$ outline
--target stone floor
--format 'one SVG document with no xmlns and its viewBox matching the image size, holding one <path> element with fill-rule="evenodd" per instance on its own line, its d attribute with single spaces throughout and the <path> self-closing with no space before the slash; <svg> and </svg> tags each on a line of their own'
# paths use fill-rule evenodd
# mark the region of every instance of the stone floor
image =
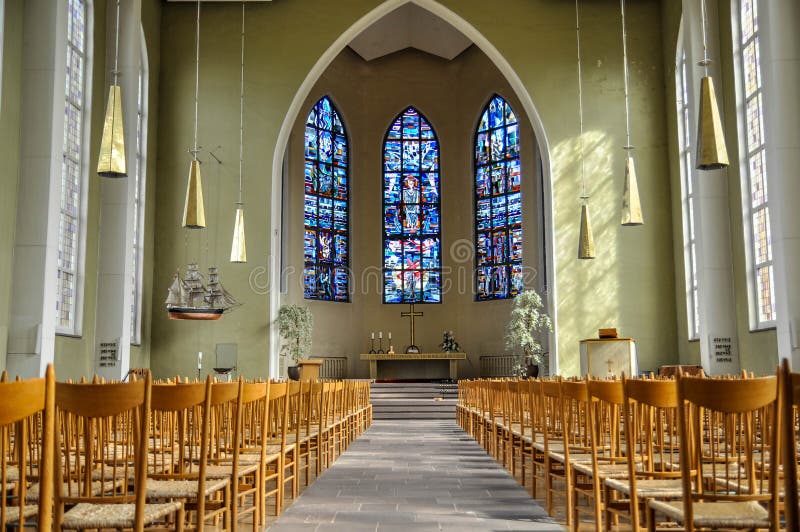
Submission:
<svg viewBox="0 0 800 532">
<path fill-rule="evenodd" d="M 276 520 L 267 530 L 277 532 L 340 530 L 344 532 L 367 530 L 377 531 L 500 530 L 563 530 L 527 492 L 471 438 L 452 421 L 377 421 Z"/>
</svg>

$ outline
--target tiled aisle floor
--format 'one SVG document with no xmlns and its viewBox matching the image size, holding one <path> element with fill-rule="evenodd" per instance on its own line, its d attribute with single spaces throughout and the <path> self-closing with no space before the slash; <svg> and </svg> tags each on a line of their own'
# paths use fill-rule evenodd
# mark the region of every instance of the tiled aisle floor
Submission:
<svg viewBox="0 0 800 532">
<path fill-rule="evenodd" d="M 429 531 L 562 530 L 514 479 L 453 421 L 375 421 L 372 426 L 273 523 L 269 530 L 276 532 L 302 531 L 306 530 L 351 532 L 364 530 L 381 531 Z"/>
</svg>

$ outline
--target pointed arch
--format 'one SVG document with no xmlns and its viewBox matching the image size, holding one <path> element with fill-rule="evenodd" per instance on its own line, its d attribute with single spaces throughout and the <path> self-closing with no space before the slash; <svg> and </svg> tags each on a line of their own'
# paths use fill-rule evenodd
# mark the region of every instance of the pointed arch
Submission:
<svg viewBox="0 0 800 532">
<path fill-rule="evenodd" d="M 304 145 L 304 298 L 328 301 L 350 302 L 349 266 L 350 245 L 349 224 L 349 144 L 346 130 L 340 114 L 328 96 L 323 96 L 311 109 L 305 122 Z"/>
<path fill-rule="evenodd" d="M 410 106 L 393 120 L 384 138 L 383 147 L 383 298 L 383 303 L 441 303 L 441 237 L 439 143 L 432 125 L 416 108 Z"/>
</svg>

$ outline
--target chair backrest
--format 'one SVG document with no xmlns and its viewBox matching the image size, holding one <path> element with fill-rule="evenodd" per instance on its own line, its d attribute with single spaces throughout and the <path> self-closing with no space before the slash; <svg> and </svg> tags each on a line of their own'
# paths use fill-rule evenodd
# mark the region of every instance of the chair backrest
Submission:
<svg viewBox="0 0 800 532">
<path fill-rule="evenodd" d="M 270 382 L 259 382 L 249 383 L 245 382 L 242 386 L 241 401 L 242 418 L 241 439 L 241 447 L 240 452 L 263 450 L 266 433 L 266 429 L 268 413 Z"/>
<path fill-rule="evenodd" d="M 549 445 L 551 441 L 558 439 L 563 438 L 564 428 L 564 422 L 563 418 L 564 410 L 562 406 L 561 383 L 559 379 L 553 380 L 544 380 L 540 381 L 539 395 L 540 407 L 540 414 L 543 421 L 542 426 L 543 441 L 545 448 L 545 454 L 549 449 Z"/>
<path fill-rule="evenodd" d="M 49 530 L 52 526 L 53 458 L 55 419 L 55 383 L 54 370 L 52 364 L 46 368 L 45 377 L 12 382 L 0 378 L 0 458 L 0 485 L 4 493 L 0 500 L 0 527 L 14 523 L 21 531 L 25 526 L 26 518 L 32 518 L 32 513 L 38 514 L 37 520 L 39 530 Z M 26 507 L 25 503 L 28 489 L 34 481 L 39 483 L 38 507 Z"/>
<path fill-rule="evenodd" d="M 269 395 L 268 418 L 268 437 L 272 443 L 280 443 L 282 452 L 286 447 L 288 423 L 288 383 L 284 382 L 275 382 L 270 385 Z"/>
<path fill-rule="evenodd" d="M 798 464 L 800 460 L 800 420 L 800 373 L 791 373 L 788 359 L 783 359 L 781 366 L 781 376 L 783 392 L 783 421 L 782 425 L 784 434 L 781 438 L 783 455 L 784 477 L 784 491 L 786 526 L 787 532 L 800 532 L 800 510 L 798 506 L 800 499 L 800 494 L 798 488 Z"/>
<path fill-rule="evenodd" d="M 562 417 L 563 427 L 562 434 L 565 448 L 564 453 L 567 461 L 571 452 L 584 453 L 589 453 L 591 449 L 589 422 L 589 399 L 587 382 L 583 380 L 565 380 L 560 382 Z"/>
<path fill-rule="evenodd" d="M 743 379 L 712 379 L 678 376 L 679 402 L 679 427 L 684 510 L 687 530 L 693 530 L 693 504 L 698 501 L 756 501 L 767 504 L 775 531 L 778 525 L 778 475 L 779 459 L 770 459 L 778 456 L 778 432 L 780 428 L 778 381 L 775 376 Z M 697 482 L 692 482 L 694 470 L 698 476 Z"/>
<path fill-rule="evenodd" d="M 598 380 L 587 378 L 587 390 L 589 401 L 589 435 L 595 470 L 598 462 L 611 463 L 625 463 L 627 459 L 622 448 L 620 418 L 624 401 L 623 384 L 621 380 Z M 598 478 L 596 469 L 594 479 Z"/>
<path fill-rule="evenodd" d="M 144 521 L 146 464 L 152 377 L 148 374 L 145 380 L 134 380 L 128 383 L 90 384 L 56 383 L 55 398 L 57 407 L 56 430 L 60 439 L 60 452 L 56 452 L 56 468 L 55 485 L 64 487 L 54 490 L 55 510 L 54 528 L 59 531 L 65 503 L 86 502 L 135 503 L 135 529 L 142 529 Z"/>
</svg>

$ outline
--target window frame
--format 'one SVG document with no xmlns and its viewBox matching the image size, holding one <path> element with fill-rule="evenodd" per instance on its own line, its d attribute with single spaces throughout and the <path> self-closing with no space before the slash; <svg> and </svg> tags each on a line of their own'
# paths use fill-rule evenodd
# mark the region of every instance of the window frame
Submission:
<svg viewBox="0 0 800 532">
<path fill-rule="evenodd" d="M 442 258 L 443 238 L 441 209 L 442 205 L 442 177 L 441 144 L 437 133 L 431 121 L 415 105 L 408 105 L 390 120 L 381 142 L 381 166 L 380 179 L 381 207 L 380 218 L 382 239 L 381 244 L 381 275 L 380 282 L 382 303 L 391 305 L 406 304 L 416 304 L 435 305 L 442 304 L 444 299 Z M 416 237 L 420 240 L 420 275 L 427 273 L 438 273 L 439 279 L 439 301 L 425 301 L 424 289 L 421 282 L 421 301 L 405 301 L 405 290 L 400 301 L 387 301 L 386 294 L 386 280 L 387 272 L 396 271 L 386 267 L 386 254 L 387 240 L 392 239 L 388 235 L 386 229 L 386 209 L 387 205 L 386 198 L 386 173 L 396 173 L 401 176 L 400 189 L 401 200 L 397 205 L 401 207 L 406 204 L 402 197 L 402 177 L 404 173 L 403 153 L 402 155 L 404 137 L 403 132 L 403 117 L 411 110 L 416 112 L 419 119 L 419 142 L 432 140 L 436 142 L 437 160 L 437 200 L 435 204 L 439 218 L 439 231 L 427 235 L 435 234 L 439 241 L 439 259 L 437 268 L 422 268 L 422 242 L 424 233 L 420 230 Z M 391 140 L 400 142 L 400 169 L 396 172 L 386 172 L 386 153 L 387 143 Z M 420 199 L 417 203 L 420 207 L 420 218 L 422 213 L 422 176 L 424 172 L 420 153 L 420 167 L 416 174 L 420 176 L 419 195 Z M 422 139 L 421 127 L 423 120 L 429 125 L 432 135 L 432 139 Z M 393 124 L 400 120 L 400 139 L 389 139 Z M 416 271 L 400 267 L 401 277 L 407 271 Z M 402 233 L 399 239 L 412 238 Z M 426 201 L 425 204 L 432 205 Z"/>
<path fill-rule="evenodd" d="M 746 229 L 743 233 L 747 275 L 748 311 L 751 332 L 776 328 L 777 322 L 774 273 L 774 251 L 772 245 L 772 239 L 767 177 L 766 150 L 763 104 L 764 93 L 762 72 L 760 62 L 760 29 L 754 26 L 752 35 L 745 40 L 743 25 L 742 2 L 748 0 L 732 0 L 732 7 L 731 11 L 736 103 L 741 193 L 743 225 Z M 757 240 L 753 221 L 756 214 L 763 211 L 765 215 L 767 239 L 766 261 L 757 262 Z M 757 109 L 760 128 L 758 144 L 752 151 L 749 147 L 747 106 L 753 100 L 758 100 Z M 770 279 L 771 319 L 761 319 L 762 300 L 758 280 L 759 272 L 766 267 Z M 753 207 L 753 173 L 751 169 L 751 163 L 757 156 L 761 157 L 763 182 L 762 196 L 768 199 Z M 747 94 L 747 72 L 744 55 L 746 48 L 754 42 L 756 86 L 751 95 Z M 758 0 L 751 0 L 756 14 L 754 25 L 757 21 Z"/>
<path fill-rule="evenodd" d="M 700 332 L 700 323 L 697 254 L 697 230 L 695 217 L 697 196 L 696 171 L 693 162 L 693 146 L 691 140 L 691 124 L 693 124 L 693 104 L 690 91 L 687 67 L 689 60 L 682 34 L 678 42 L 675 67 L 676 109 L 677 113 L 678 147 L 679 167 L 681 187 L 681 201 L 683 240 L 684 274 L 687 320 L 687 334 L 690 341 L 699 340 Z"/>
<path fill-rule="evenodd" d="M 141 53 L 138 74 L 137 101 L 137 122 L 135 152 L 135 174 L 134 194 L 132 198 L 133 220 L 132 251 L 132 262 L 133 266 L 130 344 L 135 345 L 141 345 L 142 339 L 143 291 L 143 275 L 145 224 L 146 200 L 148 114 L 149 114 L 149 72 L 147 56 L 146 42 L 143 29 L 140 24 L 141 46 Z"/>
<path fill-rule="evenodd" d="M 351 140 L 343 116 L 331 95 L 325 94 L 314 102 L 303 123 L 303 175 L 305 184 L 305 171 L 306 163 L 312 161 L 307 156 L 305 150 L 306 131 L 309 126 L 308 121 L 311 114 L 323 100 L 327 100 L 331 108 L 331 128 L 332 142 L 335 141 L 334 117 L 338 117 L 345 142 L 346 156 L 347 160 L 345 165 L 346 191 L 345 205 L 346 209 L 346 228 L 343 232 L 335 230 L 335 201 L 342 201 L 337 199 L 333 193 L 330 197 L 332 204 L 330 232 L 333 238 L 331 244 L 335 250 L 335 236 L 342 233 L 347 239 L 346 249 L 347 259 L 342 266 L 337 266 L 332 261 L 330 267 L 332 271 L 344 267 L 347 276 L 346 297 L 342 299 L 336 299 L 335 288 L 335 272 L 332 281 L 333 297 L 329 299 L 322 297 L 308 297 L 306 289 L 306 268 L 312 263 L 305 258 L 305 234 L 308 229 L 315 231 L 314 279 L 316 284 L 318 268 L 321 264 L 319 257 L 319 222 L 320 216 L 319 201 L 323 196 L 318 191 L 310 193 L 303 188 L 303 215 L 304 219 L 302 236 L 303 240 L 303 300 L 337 303 L 348 303 L 352 302 L 353 283 L 351 265 L 352 236 L 351 225 L 351 149 Z M 314 196 L 316 200 L 315 226 L 311 227 L 305 224 L 305 200 L 310 195 Z M 314 129 L 317 136 L 317 154 L 314 160 L 315 171 L 321 163 L 319 157 L 319 131 L 328 131 L 320 127 L 315 120 Z M 335 178 L 335 168 L 342 168 L 334 163 L 333 146 L 330 167 L 331 165 L 332 187 L 336 187 Z"/>
<path fill-rule="evenodd" d="M 59 208 L 58 209 L 57 248 L 61 248 L 61 232 L 60 228 L 64 215 L 73 218 L 76 225 L 76 232 L 74 268 L 70 270 L 60 267 L 57 260 L 56 265 L 57 275 L 64 272 L 74 276 L 74 283 L 72 310 L 72 323 L 68 325 L 61 325 L 60 309 L 56 310 L 55 334 L 60 336 L 75 337 L 82 337 L 85 269 L 89 174 L 88 160 L 90 155 L 91 135 L 91 106 L 92 96 L 91 85 L 93 64 L 94 24 L 93 4 L 91 0 L 74 0 L 83 2 L 84 8 L 84 50 L 80 52 L 83 59 L 82 85 L 83 95 L 80 107 L 70 102 L 66 84 L 67 69 L 69 65 L 68 51 L 72 51 L 74 46 L 69 39 L 69 31 L 64 32 L 66 39 L 58 44 L 56 52 L 67 58 L 64 71 L 64 97 L 60 112 L 64 115 L 63 121 L 53 122 L 62 126 L 62 136 L 66 138 L 66 109 L 69 104 L 78 107 L 80 119 L 80 161 L 72 161 L 78 164 L 78 178 L 79 184 L 77 212 L 75 216 L 65 213 L 61 206 L 64 196 L 65 167 L 64 160 L 68 158 L 66 143 L 62 144 L 61 150 L 62 164 Z M 68 28 L 71 21 L 69 7 L 71 0 L 66 0 L 64 24 Z M 62 303 L 62 293 L 56 292 L 56 304 Z"/>
<path fill-rule="evenodd" d="M 520 220 L 518 224 L 521 236 L 521 241 L 524 242 L 523 197 L 522 187 L 523 177 L 521 154 L 521 139 L 522 129 L 519 117 L 507 99 L 494 92 L 480 112 L 475 127 L 471 146 L 473 167 L 473 244 L 475 249 L 474 268 L 474 302 L 501 301 L 513 299 L 521 292 L 513 293 L 513 276 L 510 269 L 516 265 L 520 267 L 521 273 L 524 267 L 523 254 L 517 261 L 511 260 L 511 240 L 510 231 L 515 224 L 509 223 L 509 216 L 508 199 L 513 194 L 519 194 L 520 200 Z M 494 130 L 503 130 L 503 139 L 505 144 L 508 134 L 508 128 L 513 125 L 517 125 L 517 147 L 518 151 L 516 157 L 507 158 L 505 146 L 502 162 L 517 161 L 520 175 L 520 187 L 518 192 L 508 192 L 508 176 L 504 175 L 506 191 L 495 196 L 490 192 L 488 196 L 489 204 L 489 229 L 480 230 L 478 226 L 479 199 L 478 192 L 478 173 L 479 167 L 490 170 L 495 161 L 491 159 L 491 148 L 489 148 L 486 163 L 479 163 L 477 155 L 478 139 L 480 133 L 481 121 L 484 114 L 487 114 L 487 126 L 485 132 L 488 138 Z M 506 208 L 505 223 L 500 229 L 506 232 L 506 254 L 509 259 L 501 263 L 496 263 L 491 260 L 482 266 L 478 264 L 479 256 L 479 234 L 488 232 L 494 237 L 493 217 L 494 209 L 492 199 L 498 197 L 504 197 Z M 479 269 L 486 268 L 507 267 L 506 288 L 506 295 L 502 297 L 496 295 L 494 289 L 488 297 L 480 298 L 479 293 Z M 503 124 L 493 128 L 488 121 L 488 115 L 491 104 L 497 99 L 503 102 Z M 516 117 L 516 122 L 511 125 L 506 122 L 507 116 L 505 110 L 506 105 Z M 490 286 L 494 286 L 494 274 L 490 281 Z M 489 184 L 491 187 L 491 176 L 489 176 Z"/>
</svg>

